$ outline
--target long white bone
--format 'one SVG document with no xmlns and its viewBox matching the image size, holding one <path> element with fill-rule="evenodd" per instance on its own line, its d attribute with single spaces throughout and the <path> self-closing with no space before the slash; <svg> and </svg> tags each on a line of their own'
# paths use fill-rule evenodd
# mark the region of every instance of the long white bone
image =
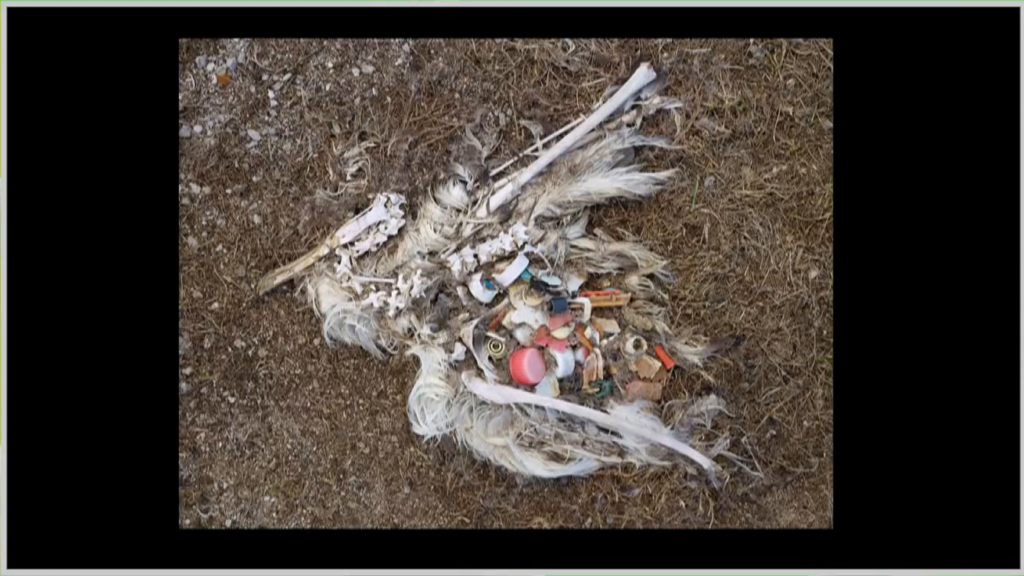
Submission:
<svg viewBox="0 0 1024 576">
<path fill-rule="evenodd" d="M 259 283 L 257 288 L 258 294 L 262 295 L 279 285 L 300 274 L 336 248 L 350 243 L 371 227 L 390 218 L 396 206 L 405 200 L 399 196 L 379 195 L 373 204 L 357 216 L 345 223 L 314 249 L 292 262 L 276 269 L 264 276 Z M 389 211 L 387 204 L 388 199 L 392 201 L 394 207 Z"/>
<path fill-rule="evenodd" d="M 476 213 L 477 218 L 484 218 L 516 196 L 521 188 L 554 161 L 621 107 L 638 92 L 658 77 L 650 63 L 641 63 L 637 70 L 630 78 L 614 95 L 578 126 L 520 173 L 512 177 L 510 181 L 495 192 L 485 205 L 481 206 Z"/>
</svg>

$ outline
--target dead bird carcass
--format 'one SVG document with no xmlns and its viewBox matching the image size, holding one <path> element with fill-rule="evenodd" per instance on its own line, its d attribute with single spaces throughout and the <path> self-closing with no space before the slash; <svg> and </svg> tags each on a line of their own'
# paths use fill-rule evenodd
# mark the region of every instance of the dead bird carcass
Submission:
<svg viewBox="0 0 1024 576">
<path fill-rule="evenodd" d="M 687 440 L 690 421 L 705 422 L 722 408 L 720 402 L 701 399 L 679 430 L 667 427 L 652 410 L 661 398 L 668 371 L 678 363 L 699 366 L 715 349 L 675 337 L 657 300 L 659 283 L 671 280 L 666 260 L 632 239 L 616 239 L 588 227 L 589 209 L 614 199 L 643 199 L 652 196 L 674 176 L 675 171 L 645 172 L 633 163 L 634 148 L 670 144 L 639 132 L 643 117 L 680 106 L 679 101 L 656 94 L 663 83 L 649 64 L 642 64 L 631 78 L 590 115 L 539 141 L 528 153 L 567 131 L 565 136 L 524 169 L 487 186 L 478 185 L 471 173 L 456 164 L 453 177 L 425 197 L 413 221 L 406 223 L 405 199 L 398 194 L 379 193 L 374 204 L 300 259 L 268 274 L 259 285 L 260 294 L 300 275 L 329 342 L 360 346 L 378 359 L 403 351 L 419 358 L 420 367 L 406 406 L 413 432 L 427 439 L 449 434 L 480 457 L 515 472 L 536 477 L 586 475 L 604 466 L 626 463 L 666 465 L 683 457 L 711 474 L 717 468 L 711 458 L 725 448 L 719 444 L 704 453 Z M 620 283 L 605 290 L 598 283 L 614 276 Z M 497 177 L 512 161 L 490 174 Z M 383 247 L 394 236 L 396 245 Z"/>
</svg>

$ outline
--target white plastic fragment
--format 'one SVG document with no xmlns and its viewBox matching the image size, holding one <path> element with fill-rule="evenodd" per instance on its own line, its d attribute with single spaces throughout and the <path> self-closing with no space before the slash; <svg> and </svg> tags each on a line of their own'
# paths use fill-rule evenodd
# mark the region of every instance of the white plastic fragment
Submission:
<svg viewBox="0 0 1024 576">
<path fill-rule="evenodd" d="M 583 346 L 579 346 L 574 353 L 574 359 L 578 364 L 583 365 L 586 359 L 587 355 L 587 349 Z"/>
<path fill-rule="evenodd" d="M 499 283 L 502 287 L 506 288 L 516 281 L 521 275 L 524 270 L 526 270 L 530 263 L 529 259 L 524 252 L 520 252 L 515 260 L 508 267 L 495 277 L 495 281 Z"/>
<path fill-rule="evenodd" d="M 449 361 L 452 363 L 462 362 L 466 356 L 466 348 L 460 341 L 456 341 L 454 345 L 453 350 L 449 357 Z"/>
<path fill-rule="evenodd" d="M 570 304 L 575 303 L 583 305 L 583 313 L 581 321 L 585 323 L 590 321 L 592 310 L 592 304 L 589 298 L 584 297 L 575 298 L 568 301 Z"/>
<path fill-rule="evenodd" d="M 506 316 L 514 326 L 522 325 L 526 325 L 535 330 L 548 323 L 548 314 L 543 309 L 528 307 L 518 308 L 514 310 Z"/>
<path fill-rule="evenodd" d="M 498 291 L 489 289 L 482 283 L 482 272 L 478 272 L 473 275 L 468 283 L 470 293 L 479 301 L 485 304 L 489 303 L 494 299 Z"/>
<path fill-rule="evenodd" d="M 550 398 L 557 398 L 560 394 L 558 379 L 559 378 L 549 372 L 539 384 L 534 388 L 534 394 Z"/>
<path fill-rule="evenodd" d="M 520 345 L 527 346 L 533 341 L 534 333 L 533 329 L 526 325 L 522 325 L 514 328 L 512 331 L 513 335 Z"/>
<path fill-rule="evenodd" d="M 550 335 L 554 338 L 559 340 L 563 340 L 567 338 L 572 332 L 573 327 L 570 325 L 565 325 L 555 330 L 551 331 Z"/>
<path fill-rule="evenodd" d="M 575 363 L 572 349 L 567 347 L 567 348 L 560 352 L 549 350 L 556 362 L 555 372 L 556 378 L 565 378 L 569 376 L 573 373 Z"/>
</svg>

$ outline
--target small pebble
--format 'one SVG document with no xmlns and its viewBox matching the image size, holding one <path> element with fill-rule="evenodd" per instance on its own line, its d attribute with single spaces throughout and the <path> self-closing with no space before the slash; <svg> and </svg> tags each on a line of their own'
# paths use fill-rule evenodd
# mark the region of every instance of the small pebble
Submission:
<svg viewBox="0 0 1024 576">
<path fill-rule="evenodd" d="M 229 528 L 232 526 L 232 520 L 230 519 L 226 519 L 225 524 L 226 527 Z"/>
<path fill-rule="evenodd" d="M 186 367 L 186 368 L 182 370 L 182 374 L 186 376 L 188 376 L 192 374 L 194 370 L 192 367 Z"/>
<path fill-rule="evenodd" d="M 208 64 L 207 63 L 206 70 L 209 72 L 213 72 L 215 68 L 215 66 L 212 62 Z"/>
<path fill-rule="evenodd" d="M 194 133 L 198 134 L 202 133 L 203 129 L 202 125 L 201 125 L 196 124 L 192 129 Z"/>
<path fill-rule="evenodd" d="M 179 385 L 179 389 L 181 394 L 188 394 L 191 390 L 192 389 L 190 385 L 185 382 L 181 382 Z"/>
<path fill-rule="evenodd" d="M 265 74 L 262 76 L 262 80 L 265 81 L 269 80 L 269 76 Z"/>
<path fill-rule="evenodd" d="M 189 236 L 187 240 L 188 245 L 192 248 L 194 249 L 198 248 L 199 243 L 197 238 L 193 236 Z"/>
<path fill-rule="evenodd" d="M 240 277 L 245 277 L 246 273 L 246 267 L 241 265 L 236 268 L 235 273 L 236 276 L 242 278 Z"/>
<path fill-rule="evenodd" d="M 238 349 L 244 348 L 245 344 L 241 339 L 236 339 L 233 344 L 235 347 L 240 348 Z"/>
<path fill-rule="evenodd" d="M 360 69 L 357 67 L 352 67 L 351 71 L 354 76 L 357 77 L 360 75 Z"/>
<path fill-rule="evenodd" d="M 402 47 L 402 50 L 407 53 L 409 53 L 411 50 L 410 46 L 408 43 L 404 43 Z"/>
<path fill-rule="evenodd" d="M 252 221 L 253 219 L 254 224 L 259 225 L 262 223 L 262 218 L 257 214 L 253 214 Z"/>
<path fill-rule="evenodd" d="M 361 72 L 365 74 L 372 74 L 375 70 L 375 69 L 372 65 L 366 64 L 361 64 L 360 67 Z"/>
<path fill-rule="evenodd" d="M 219 310 L 220 306 L 221 305 L 217 302 L 215 302 L 210 306 L 209 310 L 214 311 Z"/>
<path fill-rule="evenodd" d="M 229 71 L 233 73 L 236 71 L 237 65 L 238 62 L 236 58 L 229 58 L 227 62 L 227 67 Z"/>
<path fill-rule="evenodd" d="M 250 138 L 255 141 L 260 141 L 261 137 L 260 133 L 258 131 L 251 129 L 247 129 L 247 133 Z"/>
<path fill-rule="evenodd" d="M 187 125 L 181 127 L 179 131 L 179 137 L 185 139 L 189 139 L 192 135 L 192 129 Z"/>
<path fill-rule="evenodd" d="M 205 55 L 201 55 L 197 57 L 195 61 L 198 68 L 201 69 L 205 68 L 207 64 L 207 58 Z"/>
</svg>

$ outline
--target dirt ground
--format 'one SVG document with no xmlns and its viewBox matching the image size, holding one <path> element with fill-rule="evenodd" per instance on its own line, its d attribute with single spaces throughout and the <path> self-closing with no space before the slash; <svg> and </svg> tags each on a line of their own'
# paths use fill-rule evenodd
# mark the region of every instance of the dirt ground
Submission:
<svg viewBox="0 0 1024 576">
<path fill-rule="evenodd" d="M 832 42 L 827 40 L 369 40 L 237 40 L 179 42 L 179 276 L 179 520 L 181 527 L 830 527 L 832 523 L 832 237 Z M 717 491 L 675 469 L 610 470 L 585 479 L 526 482 L 477 461 L 446 443 L 427 445 L 411 433 L 404 406 L 416 369 L 416 359 L 398 356 L 379 363 L 361 350 L 326 347 L 316 317 L 290 284 L 260 298 L 254 288 L 262 274 L 302 254 L 368 202 L 367 193 L 392 189 L 415 198 L 440 180 L 478 110 L 507 119 L 494 158 L 501 163 L 533 143 L 529 121 L 540 122 L 545 134 L 590 111 L 609 85 L 619 84 L 645 59 L 668 75 L 664 94 L 685 102 L 678 124 L 668 113 L 650 119 L 643 132 L 670 136 L 681 149 L 640 152 L 640 159 L 654 169 L 677 167 L 682 173 L 666 192 L 647 202 L 605 206 L 595 211 L 594 226 L 631 232 L 671 261 L 679 281 L 670 287 L 675 328 L 692 328 L 708 337 L 742 334 L 746 342 L 698 372 L 675 370 L 665 393 L 676 398 L 713 390 L 725 399 L 729 413 L 715 425 L 732 436 L 731 452 L 755 460 L 754 475 L 731 466 L 729 480 Z M 346 180 L 344 152 L 360 142 L 373 142 L 368 162 Z"/>
</svg>

